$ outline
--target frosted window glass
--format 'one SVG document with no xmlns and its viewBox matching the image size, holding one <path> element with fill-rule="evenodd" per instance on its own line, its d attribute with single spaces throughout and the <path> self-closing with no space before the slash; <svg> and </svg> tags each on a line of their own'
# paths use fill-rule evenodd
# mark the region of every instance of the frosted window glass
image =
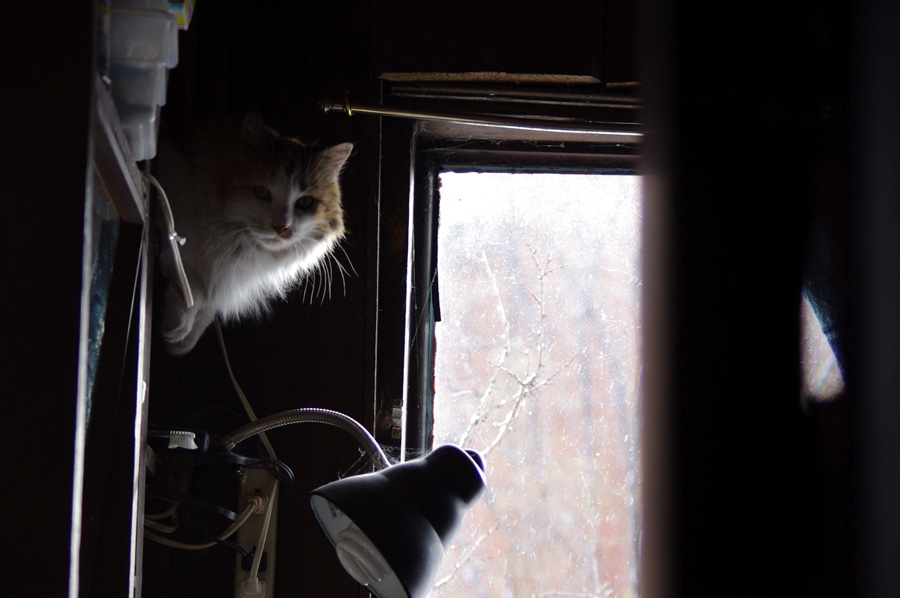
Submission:
<svg viewBox="0 0 900 598">
<path fill-rule="evenodd" d="M 438 254 L 442 320 L 436 327 L 435 445 L 452 443 L 483 452 L 487 465 L 489 493 L 468 516 L 459 537 L 444 560 L 432 598 L 523 597 L 629 597 L 637 595 L 640 528 L 637 400 L 640 381 L 640 277 L 641 178 L 627 175 L 444 173 L 441 178 Z"/>
</svg>

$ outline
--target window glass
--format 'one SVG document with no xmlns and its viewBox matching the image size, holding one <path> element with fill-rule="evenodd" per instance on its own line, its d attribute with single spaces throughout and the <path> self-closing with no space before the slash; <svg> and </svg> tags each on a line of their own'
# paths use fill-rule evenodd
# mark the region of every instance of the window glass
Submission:
<svg viewBox="0 0 900 598">
<path fill-rule="evenodd" d="M 489 492 L 465 519 L 459 537 L 444 559 L 432 598 L 637 596 L 640 526 L 637 400 L 640 381 L 640 257 L 641 179 L 631 175 L 442 173 L 438 254 L 442 320 L 436 328 L 434 428 L 436 445 L 451 443 L 478 450 L 485 456 Z"/>
<path fill-rule="evenodd" d="M 845 386 L 842 373 L 833 350 L 827 339 L 820 323 L 808 299 L 803 297 L 801 303 L 801 340 L 802 394 L 806 400 L 825 401 L 836 399 L 843 391 Z"/>
</svg>

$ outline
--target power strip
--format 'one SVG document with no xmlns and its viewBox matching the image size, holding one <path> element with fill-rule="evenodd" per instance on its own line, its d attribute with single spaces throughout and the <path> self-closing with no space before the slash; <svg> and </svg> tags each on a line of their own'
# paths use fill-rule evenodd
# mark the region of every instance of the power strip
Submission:
<svg viewBox="0 0 900 598">
<path fill-rule="evenodd" d="M 252 552 L 260 537 L 265 520 L 265 505 L 272 510 L 268 532 L 264 548 L 264 560 L 258 574 L 259 586 L 247 589 L 245 582 L 249 577 L 249 562 L 245 563 L 242 555 L 237 555 L 235 567 L 235 598 L 274 598 L 275 553 L 278 505 L 277 494 L 273 502 L 271 494 L 275 478 L 267 470 L 248 468 L 243 471 L 240 490 L 239 508 L 244 509 L 251 497 L 262 496 L 264 506 L 260 513 L 256 513 L 238 530 L 237 543 L 242 547 Z"/>
</svg>

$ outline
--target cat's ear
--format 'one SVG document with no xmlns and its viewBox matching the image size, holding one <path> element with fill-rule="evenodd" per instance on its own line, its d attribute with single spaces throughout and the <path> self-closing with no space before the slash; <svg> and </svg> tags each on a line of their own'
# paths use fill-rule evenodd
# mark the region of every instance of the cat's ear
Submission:
<svg viewBox="0 0 900 598">
<path fill-rule="evenodd" d="M 270 156 L 274 152 L 275 144 L 275 137 L 273 131 L 263 123 L 262 119 L 254 113 L 249 113 L 244 119 L 241 130 L 241 141 L 242 147 L 254 154 L 262 156 Z"/>
<path fill-rule="evenodd" d="M 336 183 L 346 161 L 349 157 L 353 149 L 352 143 L 344 143 L 326 148 L 320 151 L 316 161 L 316 166 L 323 178 Z"/>
</svg>

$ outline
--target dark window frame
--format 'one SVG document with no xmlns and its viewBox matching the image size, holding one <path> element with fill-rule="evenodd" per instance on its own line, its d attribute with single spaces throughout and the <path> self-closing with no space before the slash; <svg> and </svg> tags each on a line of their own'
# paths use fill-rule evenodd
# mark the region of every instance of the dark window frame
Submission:
<svg viewBox="0 0 900 598">
<path fill-rule="evenodd" d="M 443 172 L 547 172 L 616 174 L 637 172 L 640 147 L 636 103 L 628 93 L 617 99 L 608 95 L 567 90 L 507 90 L 513 99 L 484 100 L 504 95 L 499 90 L 479 88 L 454 89 L 404 86 L 397 95 L 385 94 L 385 102 L 406 100 L 406 108 L 465 111 L 475 107 L 491 113 L 541 120 L 541 128 L 499 126 L 430 120 L 407 121 L 384 118 L 381 124 L 382 152 L 380 164 L 381 181 L 374 223 L 375 290 L 369 304 L 376 322 L 372 332 L 372 416 L 377 439 L 399 454 L 404 443 L 406 459 L 429 453 L 432 447 L 433 405 L 434 325 L 440 318 L 437 233 L 440 196 L 439 175 Z M 549 119 L 560 119 L 560 129 L 545 126 Z"/>
</svg>

